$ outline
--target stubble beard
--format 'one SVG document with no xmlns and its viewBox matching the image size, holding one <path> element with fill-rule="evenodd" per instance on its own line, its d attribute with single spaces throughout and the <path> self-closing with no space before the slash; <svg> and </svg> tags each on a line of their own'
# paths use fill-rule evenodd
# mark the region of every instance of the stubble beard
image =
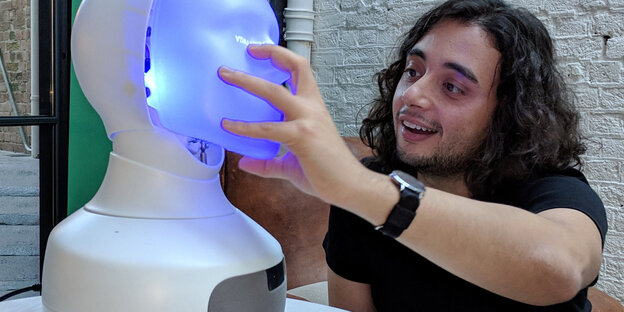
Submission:
<svg viewBox="0 0 624 312">
<path fill-rule="evenodd" d="M 402 162 L 416 169 L 419 175 L 424 175 L 432 178 L 443 179 L 456 177 L 460 175 L 463 176 L 477 157 L 480 145 L 480 140 L 473 140 L 473 142 L 466 144 L 447 146 L 446 148 L 438 147 L 431 156 L 427 156 L 415 155 L 411 154 L 397 146 L 397 155 Z"/>
</svg>

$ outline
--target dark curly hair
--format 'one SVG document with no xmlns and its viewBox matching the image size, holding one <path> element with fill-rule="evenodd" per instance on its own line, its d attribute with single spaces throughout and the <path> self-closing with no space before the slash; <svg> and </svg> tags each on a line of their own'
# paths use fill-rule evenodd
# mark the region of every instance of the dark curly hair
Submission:
<svg viewBox="0 0 624 312">
<path fill-rule="evenodd" d="M 407 54 L 418 41 L 441 21 L 453 20 L 470 25 L 476 25 L 488 33 L 494 46 L 502 55 L 499 61 L 500 81 L 496 91 L 498 103 L 481 147 L 465 173 L 465 180 L 474 198 L 483 199 L 493 199 L 505 191 L 498 186 L 525 181 L 532 176 L 560 171 L 570 167 L 578 167 L 582 165 L 579 155 L 586 151 L 578 127 L 579 116 L 574 106 L 574 98 L 566 92 L 564 80 L 556 67 L 553 43 L 547 30 L 537 18 L 525 9 L 512 7 L 500 0 L 450 0 L 428 12 L 417 21 L 414 27 L 405 34 L 395 62 L 375 75 L 378 83 L 380 95 L 373 101 L 371 109 L 360 130 L 360 137 L 365 144 L 372 148 L 378 161 L 392 167 L 402 166 L 396 152 L 396 139 L 393 124 L 392 106 L 393 96 L 404 70 Z"/>
</svg>

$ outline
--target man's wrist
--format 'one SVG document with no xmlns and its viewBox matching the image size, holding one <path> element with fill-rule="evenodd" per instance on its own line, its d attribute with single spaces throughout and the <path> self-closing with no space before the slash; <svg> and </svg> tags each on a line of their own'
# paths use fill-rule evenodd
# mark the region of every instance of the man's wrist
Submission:
<svg viewBox="0 0 624 312">
<path fill-rule="evenodd" d="M 410 225 L 416 215 L 416 212 L 420 204 L 420 201 L 424 195 L 425 189 L 424 184 L 412 176 L 404 172 L 395 169 L 390 175 L 393 182 L 398 188 L 400 192 L 400 197 L 397 203 L 395 204 L 383 225 L 376 226 L 375 229 L 378 230 L 385 235 L 395 238 L 401 235 L 404 230 Z"/>
<path fill-rule="evenodd" d="M 372 224 L 382 224 L 387 218 L 395 204 L 400 200 L 400 192 L 388 175 L 382 174 L 363 167 L 364 171 L 355 176 L 352 183 L 349 184 L 348 188 L 343 190 L 342 201 L 333 204 L 349 211 L 359 216 Z"/>
</svg>

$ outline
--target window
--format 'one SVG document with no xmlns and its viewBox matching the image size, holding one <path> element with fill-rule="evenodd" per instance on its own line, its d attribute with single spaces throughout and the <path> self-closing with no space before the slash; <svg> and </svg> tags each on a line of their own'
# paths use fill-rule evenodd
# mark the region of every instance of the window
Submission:
<svg viewBox="0 0 624 312">
<path fill-rule="evenodd" d="M 8 29 L 7 36 L 0 31 L 0 43 L 5 61 L 9 87 L 0 88 L 10 100 L 11 110 L 4 109 L 4 114 L 0 114 L 0 136 L 16 138 L 20 141 L 12 144 L 23 144 L 25 150 L 32 147 L 29 126 L 38 126 L 38 155 L 39 161 L 38 204 L 39 238 L 35 245 L 39 246 L 38 255 L 44 255 L 47 238 L 53 226 L 66 216 L 67 154 L 70 57 L 69 50 L 71 2 L 67 0 L 33 1 L 1 0 L 0 4 L 4 4 L 11 9 L 1 11 L 11 22 L 0 29 Z M 30 25 L 35 25 L 39 35 L 34 41 L 39 44 L 34 46 L 39 55 L 39 62 L 34 71 L 39 73 L 34 85 L 39 95 L 38 105 L 34 105 L 32 112 L 24 106 L 25 89 L 30 90 L 30 81 L 23 78 L 30 77 L 30 54 L 21 50 L 28 50 L 30 34 L 36 35 L 37 31 L 31 31 Z M 16 195 L 36 196 L 36 188 L 26 185 L 19 185 L 19 181 L 10 181 L 13 185 L 2 185 L 10 196 L 3 198 L 2 207 L 19 207 L 15 202 L 9 202 L 8 197 L 20 197 Z M 29 24 L 29 19 L 23 15 L 33 7 L 38 8 L 38 17 Z M 29 244 L 19 240 L 32 236 L 32 231 L 24 230 L 18 241 L 18 245 L 22 246 Z M 33 223 L 31 213 L 24 213 L 29 208 L 21 212 L 27 223 Z M 43 262 L 43 257 L 39 257 L 39 270 Z M 16 166 L 14 162 L 4 167 Z M 4 224 L 11 218 L 5 216 Z M 29 175 L 25 170 L 21 175 Z M 0 293 L 7 291 L 0 288 Z M 22 143 L 22 132 L 25 138 Z"/>
</svg>

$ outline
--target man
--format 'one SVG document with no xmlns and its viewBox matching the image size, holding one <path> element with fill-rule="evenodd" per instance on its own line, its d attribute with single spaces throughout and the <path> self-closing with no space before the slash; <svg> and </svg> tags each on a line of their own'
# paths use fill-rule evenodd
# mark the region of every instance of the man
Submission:
<svg viewBox="0 0 624 312">
<path fill-rule="evenodd" d="M 284 123 L 247 123 L 223 120 L 224 128 L 237 134 L 280 141 L 290 149 L 283 157 L 270 160 L 241 159 L 240 168 L 262 176 L 286 178 L 302 190 L 332 204 L 329 228 L 324 244 L 330 269 L 328 276 L 330 304 L 353 311 L 591 311 L 585 290 L 597 280 L 607 225 L 603 204 L 574 165 L 580 165 L 579 154 L 584 151 L 577 128 L 578 116 L 566 94 L 563 82 L 555 67 L 552 42 L 543 25 L 531 14 L 496 0 L 448 1 L 425 14 L 405 36 L 396 61 L 378 75 L 380 94 L 361 130 L 362 139 L 375 151 L 375 158 L 365 160 L 366 167 L 356 160 L 343 143 L 323 103 L 307 62 L 279 47 L 255 46 L 248 48 L 252 57 L 267 59 L 291 74 L 291 92 L 253 77 L 222 68 L 219 73 L 223 80 L 268 100 L 286 114 Z"/>
</svg>

